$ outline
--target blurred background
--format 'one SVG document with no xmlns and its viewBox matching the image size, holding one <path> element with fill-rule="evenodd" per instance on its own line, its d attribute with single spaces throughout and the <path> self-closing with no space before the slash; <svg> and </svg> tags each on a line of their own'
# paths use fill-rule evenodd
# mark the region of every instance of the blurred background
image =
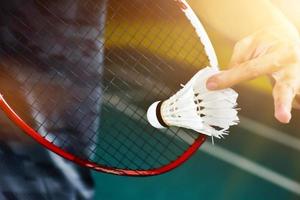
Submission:
<svg viewBox="0 0 300 200">
<path fill-rule="evenodd" d="M 214 146 L 208 144 L 204 146 L 187 162 L 180 167 L 166 174 L 154 177 L 137 178 L 127 177 L 121 177 L 94 172 L 94 177 L 97 184 L 97 199 L 107 199 L 111 200 L 126 199 L 137 199 L 150 200 L 172 199 L 176 200 L 187 199 L 193 200 L 204 199 L 210 199 L 214 200 L 221 199 L 300 199 L 300 160 L 299 156 L 300 148 L 300 111 L 294 111 L 292 122 L 288 125 L 279 124 L 273 117 L 273 103 L 271 95 L 271 87 L 267 78 L 262 78 L 246 83 L 235 88 L 240 94 L 239 98 L 240 116 L 241 121 L 240 125 L 231 129 L 230 134 L 223 140 L 216 140 Z M 234 42 L 217 32 L 203 21 L 205 26 L 216 50 L 221 66 L 226 66 L 231 54 Z M 284 1 L 278 0 L 273 2 L 297 24 L 298 15 L 290 11 L 296 9 L 299 4 L 293 0 L 289 0 L 289 8 Z M 120 44 L 125 41 L 112 38 L 106 43 L 108 47 L 116 43 Z M 197 0 L 190 1 L 197 10 Z M 111 30 L 114 24 L 110 23 L 105 29 Z M 116 117 L 117 113 L 112 112 L 110 117 Z M 151 22 L 145 22 L 145 29 L 147 25 Z M 164 22 L 155 22 L 160 23 L 165 26 Z M 120 23 L 116 17 L 116 22 Z"/>
</svg>

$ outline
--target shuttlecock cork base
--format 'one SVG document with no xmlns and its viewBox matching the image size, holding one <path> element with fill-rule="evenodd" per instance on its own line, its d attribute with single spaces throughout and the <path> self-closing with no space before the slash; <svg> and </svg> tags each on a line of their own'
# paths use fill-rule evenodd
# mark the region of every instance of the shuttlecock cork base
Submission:
<svg viewBox="0 0 300 200">
<path fill-rule="evenodd" d="M 191 80 L 181 89 L 167 100 L 154 102 L 149 108 L 147 112 L 147 117 L 150 124 L 156 128 L 164 128 L 170 126 L 174 126 L 191 129 L 203 134 L 215 137 L 220 138 L 228 134 L 228 130 L 230 126 L 238 124 L 239 120 L 237 116 L 237 104 L 236 102 L 238 95 L 234 90 L 229 88 L 227 89 L 215 91 L 211 91 L 206 88 L 206 82 L 209 77 L 218 72 L 218 70 L 208 67 L 206 67 L 193 76 Z"/>
<path fill-rule="evenodd" d="M 149 122 L 153 127 L 158 128 L 165 128 L 169 126 L 164 122 L 164 121 L 161 114 L 161 108 L 163 101 L 156 101 L 158 102 L 154 102 L 149 108 L 147 112 L 147 118 Z"/>
</svg>

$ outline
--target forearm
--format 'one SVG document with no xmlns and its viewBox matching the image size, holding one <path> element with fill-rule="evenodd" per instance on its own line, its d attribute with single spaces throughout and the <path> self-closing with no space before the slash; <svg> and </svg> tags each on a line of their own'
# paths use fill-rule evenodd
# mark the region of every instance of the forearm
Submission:
<svg viewBox="0 0 300 200">
<path fill-rule="evenodd" d="M 236 41 L 264 27 L 268 26 L 272 26 L 281 25 L 289 27 L 291 24 L 287 18 L 281 13 L 281 11 L 268 0 L 189 0 L 192 6 L 203 21 L 220 33 L 226 37 L 232 40 Z"/>
</svg>

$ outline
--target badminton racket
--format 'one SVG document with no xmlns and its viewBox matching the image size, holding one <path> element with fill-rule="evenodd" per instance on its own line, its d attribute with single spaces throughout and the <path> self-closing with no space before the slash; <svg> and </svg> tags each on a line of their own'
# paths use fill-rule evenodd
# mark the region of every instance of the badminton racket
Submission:
<svg viewBox="0 0 300 200">
<path fill-rule="evenodd" d="M 2 50 L 2 60 L 8 60 L 9 66 L 1 61 L 1 90 L 0 107 L 12 122 L 29 136 L 49 150 L 79 165 L 99 171 L 118 175 L 135 176 L 146 176 L 162 174 L 180 165 L 193 155 L 205 140 L 206 136 L 191 130 L 174 127 L 158 130 L 148 123 L 146 115 L 149 105 L 156 100 L 166 99 L 180 89 L 180 83 L 186 83 L 198 70 L 208 66 L 217 69 L 218 65 L 213 47 L 203 26 L 189 4 L 184 0 L 103 0 L 69 1 L 65 3 L 38 0 L 34 2 L 37 8 L 30 20 L 18 12 L 7 9 L 1 11 L 11 19 L 9 26 L 15 35 L 17 45 L 7 46 Z M 68 17 L 76 8 L 81 15 L 73 22 Z M 34 17 L 35 12 L 46 17 Z M 80 7 L 75 8 L 75 2 L 80 2 Z M 24 14 L 28 6 L 24 1 Z"/>
</svg>

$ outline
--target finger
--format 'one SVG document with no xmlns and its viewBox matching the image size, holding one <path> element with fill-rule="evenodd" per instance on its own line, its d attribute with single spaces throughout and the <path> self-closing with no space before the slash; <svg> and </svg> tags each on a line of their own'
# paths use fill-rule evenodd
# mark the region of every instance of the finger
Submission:
<svg viewBox="0 0 300 200">
<path fill-rule="evenodd" d="M 293 63 L 297 61 L 296 54 L 285 49 L 281 49 L 283 50 L 278 51 L 259 57 L 252 59 L 241 64 L 235 67 L 228 70 L 224 71 L 209 78 L 207 82 L 207 89 L 214 90 L 227 88 L 244 81 L 254 79 L 260 76 L 273 73 L 281 69 L 290 63 Z"/>
<path fill-rule="evenodd" d="M 266 54 L 272 45 L 271 44 L 267 44 L 265 45 L 261 45 L 256 48 L 255 49 L 251 55 L 251 58 L 255 58 L 260 56 Z"/>
<path fill-rule="evenodd" d="M 274 57 L 279 56 L 277 53 L 273 53 L 264 56 L 247 61 L 239 65 L 228 70 L 222 72 L 211 77 L 207 80 L 207 88 L 211 90 L 214 90 L 227 88 L 244 81 L 253 79 L 258 77 L 259 76 L 271 73 L 275 71 L 279 70 L 280 66 L 279 67 L 278 62 L 275 62 Z"/>
<path fill-rule="evenodd" d="M 275 116 L 277 120 L 283 123 L 289 123 L 291 116 L 292 103 L 294 99 L 296 94 L 295 89 L 296 85 L 296 81 L 292 80 L 287 80 L 283 81 L 278 81 L 275 85 L 273 89 L 273 93 L 275 112 Z"/>
<path fill-rule="evenodd" d="M 233 51 L 228 67 L 229 68 L 233 67 L 250 59 L 250 57 L 254 49 L 253 42 L 253 38 L 251 37 L 247 37 L 235 44 Z"/>
<path fill-rule="evenodd" d="M 300 79 L 299 75 L 300 73 L 300 69 L 298 64 L 293 64 L 295 65 L 291 65 L 285 70 L 276 72 L 276 73 L 271 74 L 271 77 L 274 81 L 273 87 L 277 81 L 290 82 L 288 83 L 296 92 L 294 93 L 296 93 L 292 103 L 292 107 L 296 109 L 300 109 Z"/>
</svg>

